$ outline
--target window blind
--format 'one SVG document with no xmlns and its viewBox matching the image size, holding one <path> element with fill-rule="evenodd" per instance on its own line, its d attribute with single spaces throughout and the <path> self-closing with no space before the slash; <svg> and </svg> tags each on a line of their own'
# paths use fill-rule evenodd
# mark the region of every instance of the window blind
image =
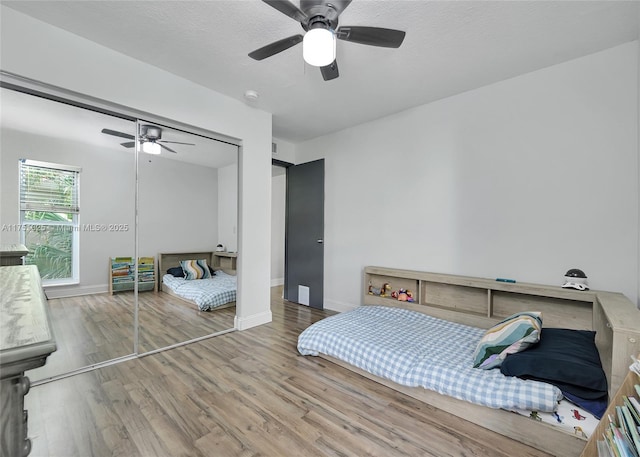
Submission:
<svg viewBox="0 0 640 457">
<path fill-rule="evenodd" d="M 20 209 L 24 211 L 37 211 L 79 214 L 79 176 L 80 168 L 27 160 L 22 159 L 20 163 Z"/>
</svg>

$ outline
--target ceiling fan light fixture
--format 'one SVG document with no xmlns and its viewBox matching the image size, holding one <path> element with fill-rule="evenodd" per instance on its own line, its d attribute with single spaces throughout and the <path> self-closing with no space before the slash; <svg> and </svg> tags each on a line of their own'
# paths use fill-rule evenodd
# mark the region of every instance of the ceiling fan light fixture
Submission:
<svg viewBox="0 0 640 457">
<path fill-rule="evenodd" d="M 329 65 L 336 59 L 336 36 L 331 30 L 324 28 L 316 28 L 310 30 L 304 35 L 303 42 L 303 58 L 308 64 L 313 66 L 322 67 Z"/>
<path fill-rule="evenodd" d="M 161 153 L 161 147 L 158 143 L 150 141 L 144 141 L 146 142 L 142 142 L 142 147 L 141 145 L 142 152 L 149 154 L 158 155 Z"/>
</svg>

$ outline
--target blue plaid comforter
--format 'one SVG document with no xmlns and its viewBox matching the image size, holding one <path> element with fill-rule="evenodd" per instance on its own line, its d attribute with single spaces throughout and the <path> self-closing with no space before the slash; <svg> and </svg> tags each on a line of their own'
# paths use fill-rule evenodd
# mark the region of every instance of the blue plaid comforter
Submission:
<svg viewBox="0 0 640 457">
<path fill-rule="evenodd" d="M 493 408 L 530 410 L 535 411 L 554 411 L 562 395 L 559 389 L 549 384 L 505 376 L 498 369 L 484 370 L 472 367 L 474 350 L 485 330 L 443 320 L 410 310 L 380 306 L 362 306 L 354 310 L 328 317 L 310 326 L 299 335 L 298 350 L 302 355 L 317 355 L 321 353 L 337 358 L 375 375 L 412 387 L 420 386 L 453 397 Z"/>
<path fill-rule="evenodd" d="M 236 276 L 227 274 L 219 269 L 211 279 L 186 280 L 183 278 L 177 278 L 169 274 L 163 275 L 163 284 L 168 287 L 179 296 L 186 299 L 194 301 L 201 311 L 206 311 L 236 300 L 237 283 Z"/>
</svg>

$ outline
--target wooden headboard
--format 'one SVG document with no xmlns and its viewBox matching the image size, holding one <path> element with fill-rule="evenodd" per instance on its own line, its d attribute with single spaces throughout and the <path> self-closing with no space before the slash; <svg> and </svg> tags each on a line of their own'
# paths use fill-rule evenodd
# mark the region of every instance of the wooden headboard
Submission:
<svg viewBox="0 0 640 457">
<path fill-rule="evenodd" d="M 180 261 L 184 260 L 205 259 L 210 266 L 215 269 L 214 255 L 214 251 L 204 251 L 200 252 L 176 253 L 158 253 L 158 277 L 159 291 L 162 291 L 162 276 L 166 273 L 167 269 L 181 266 L 180 265 Z"/>
<path fill-rule="evenodd" d="M 543 326 L 591 330 L 596 330 L 596 343 L 609 384 L 609 393 L 611 397 L 623 382 L 631 362 L 630 356 L 640 352 L 640 312 L 632 302 L 621 293 L 594 291 L 581 291 L 553 286 L 514 282 L 502 282 L 490 279 L 433 273 L 369 266 L 364 268 L 363 289 L 363 305 L 373 304 L 406 308 L 451 321 L 482 328 L 488 328 L 512 314 L 520 311 L 534 310 L 543 312 Z M 412 291 L 414 303 L 399 301 L 389 296 L 369 295 L 369 285 L 379 289 L 385 283 L 389 283 L 391 290 L 406 289 Z"/>
</svg>

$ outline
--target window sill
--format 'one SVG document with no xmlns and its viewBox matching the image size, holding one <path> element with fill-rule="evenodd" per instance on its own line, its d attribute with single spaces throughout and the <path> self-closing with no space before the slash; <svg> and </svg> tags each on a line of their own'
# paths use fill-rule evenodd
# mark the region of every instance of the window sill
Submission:
<svg viewBox="0 0 640 457">
<path fill-rule="evenodd" d="M 42 286 L 46 288 L 53 287 L 65 286 L 78 285 L 80 284 L 79 280 L 75 279 L 64 279 L 62 280 L 43 280 L 42 282 Z"/>
</svg>

